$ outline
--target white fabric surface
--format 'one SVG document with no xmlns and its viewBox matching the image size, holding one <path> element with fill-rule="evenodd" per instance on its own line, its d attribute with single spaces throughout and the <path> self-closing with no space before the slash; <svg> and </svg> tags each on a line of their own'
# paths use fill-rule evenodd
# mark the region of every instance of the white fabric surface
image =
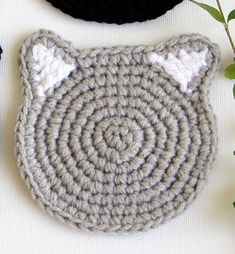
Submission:
<svg viewBox="0 0 235 254">
<path fill-rule="evenodd" d="M 78 47 L 83 48 L 97 46 L 107 46 L 133 44 L 154 44 L 182 33 L 200 33 L 209 37 L 220 45 L 223 58 L 223 68 L 231 61 L 233 54 L 222 27 L 213 20 L 203 11 L 186 0 L 185 2 L 163 17 L 146 23 L 120 26 L 112 25 L 102 25 L 80 21 L 69 17 L 56 10 L 43 0 L 0 0 L 0 43 L 5 51 L 0 66 L 0 121 L 1 125 L 0 142 L 1 151 L 0 162 L 0 253 L 7 254 L 13 253 L 34 254 L 44 253 L 57 254 L 68 253 L 91 254 L 116 254 L 120 253 L 125 254 L 133 253 L 138 254 L 162 253 L 167 254 L 222 254 L 235 254 L 235 209 L 231 206 L 235 196 L 235 158 L 232 154 L 235 144 L 234 128 L 235 124 L 235 105 L 232 94 L 232 82 L 225 79 L 221 73 L 212 83 L 210 97 L 213 107 L 218 119 L 219 145 L 218 157 L 208 183 L 206 187 L 199 197 L 184 214 L 157 229 L 148 232 L 129 235 L 109 235 L 78 232 L 64 225 L 42 212 L 32 200 L 30 195 L 19 175 L 14 154 L 14 130 L 16 116 L 21 99 L 21 89 L 17 61 L 17 56 L 19 48 L 24 39 L 39 28 L 52 29 L 66 39 L 71 41 Z M 235 0 L 221 0 L 226 11 L 235 8 Z M 215 5 L 216 0 L 205 0 L 204 2 Z M 235 30 L 235 21 L 232 29 Z"/>
</svg>

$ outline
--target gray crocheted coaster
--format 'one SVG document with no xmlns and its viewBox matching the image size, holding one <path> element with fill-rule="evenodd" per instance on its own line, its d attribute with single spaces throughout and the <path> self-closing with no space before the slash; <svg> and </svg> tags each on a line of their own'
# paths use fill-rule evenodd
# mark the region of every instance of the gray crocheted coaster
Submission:
<svg viewBox="0 0 235 254">
<path fill-rule="evenodd" d="M 87 229 L 92 231 L 119 232 L 141 231 L 156 227 L 183 212 L 198 194 L 206 180 L 215 156 L 217 142 L 215 120 L 208 101 L 208 85 L 218 68 L 219 56 L 218 48 L 207 39 L 199 35 L 183 35 L 156 46 L 131 46 L 78 50 L 52 32 L 43 30 L 32 35 L 23 45 L 20 54 L 20 65 L 24 98 L 16 129 L 16 148 L 18 163 L 22 176 L 34 198 L 45 211 L 73 227 Z"/>
</svg>

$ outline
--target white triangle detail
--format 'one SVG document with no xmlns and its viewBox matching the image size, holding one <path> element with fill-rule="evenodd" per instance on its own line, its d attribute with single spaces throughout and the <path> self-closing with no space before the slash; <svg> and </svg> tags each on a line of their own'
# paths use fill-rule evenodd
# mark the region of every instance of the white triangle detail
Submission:
<svg viewBox="0 0 235 254">
<path fill-rule="evenodd" d="M 41 44 L 38 44 L 33 47 L 33 57 L 35 61 L 35 64 L 33 68 L 37 71 L 37 75 L 34 77 L 35 81 L 39 82 L 39 85 L 37 91 L 39 96 L 45 96 L 45 91 L 57 84 L 57 83 L 62 81 L 64 79 L 69 76 L 69 74 L 77 67 L 74 65 L 70 65 L 65 63 L 60 55 L 55 56 L 54 52 L 54 48 L 50 48 L 50 49 L 47 48 Z"/>
<path fill-rule="evenodd" d="M 180 50 L 178 55 L 176 56 L 170 52 L 165 59 L 163 56 L 160 56 L 156 53 L 150 53 L 149 58 L 150 63 L 153 64 L 157 63 L 163 67 L 166 72 L 167 73 L 173 77 L 181 86 L 181 91 L 185 93 L 190 93 L 191 91 L 188 87 L 188 85 L 197 74 L 199 74 L 200 69 L 204 66 L 207 66 L 206 57 L 208 52 L 208 48 L 206 48 L 206 49 L 200 52 L 191 51 L 189 53 L 183 49 Z"/>
</svg>

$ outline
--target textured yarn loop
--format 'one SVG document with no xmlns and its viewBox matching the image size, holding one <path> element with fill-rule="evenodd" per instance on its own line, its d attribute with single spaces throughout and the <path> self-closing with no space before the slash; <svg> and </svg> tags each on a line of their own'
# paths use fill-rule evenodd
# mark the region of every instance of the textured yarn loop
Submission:
<svg viewBox="0 0 235 254">
<path fill-rule="evenodd" d="M 24 97 L 16 128 L 16 149 L 17 159 L 21 174 L 33 197 L 46 212 L 72 227 L 91 231 L 118 232 L 144 231 L 158 226 L 183 212 L 196 197 L 208 177 L 216 152 L 217 143 L 215 121 L 208 99 L 208 90 L 209 82 L 218 69 L 219 56 L 218 47 L 201 35 L 183 35 L 156 46 L 119 47 L 77 50 L 68 42 L 64 41 L 57 35 L 49 31 L 42 30 L 29 37 L 23 45 L 19 57 Z M 183 61 L 190 57 L 202 65 L 196 76 L 191 77 L 191 67 L 182 64 L 179 77 L 185 74 L 189 78 L 188 91 L 182 91 L 179 83 L 168 70 L 159 64 L 150 62 L 149 57 L 154 52 L 161 61 L 168 59 L 165 63 L 167 68 L 172 61 Z M 198 57 L 206 57 L 202 62 Z"/>
</svg>

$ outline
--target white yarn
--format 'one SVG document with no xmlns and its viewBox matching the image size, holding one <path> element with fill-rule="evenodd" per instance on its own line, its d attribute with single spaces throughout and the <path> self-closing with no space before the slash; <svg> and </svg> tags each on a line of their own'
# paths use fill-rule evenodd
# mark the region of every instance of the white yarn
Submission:
<svg viewBox="0 0 235 254">
<path fill-rule="evenodd" d="M 192 80 L 199 72 L 202 66 L 207 66 L 206 57 L 208 52 L 208 48 L 206 48 L 206 49 L 200 52 L 198 52 L 192 51 L 188 53 L 186 50 L 182 49 L 179 52 L 178 56 L 173 55 L 175 54 L 169 53 L 165 59 L 163 56 L 160 56 L 156 53 L 151 53 L 149 56 L 149 60 L 151 64 L 153 64 L 157 63 L 161 65 L 168 74 L 172 76 L 175 80 L 181 84 L 181 91 L 185 93 L 188 93 L 192 91 L 188 88 L 188 85 Z"/>
<path fill-rule="evenodd" d="M 39 85 L 37 90 L 39 96 L 44 96 L 45 91 L 52 87 L 57 83 L 62 81 L 64 79 L 69 76 L 69 74 L 77 67 L 74 65 L 70 65 L 65 63 L 62 59 L 60 55 L 55 56 L 54 52 L 54 48 L 50 48 L 50 49 L 47 48 L 41 44 L 38 44 L 33 47 L 33 57 L 36 63 L 34 67 L 34 68 L 38 73 L 35 77 L 35 81 L 39 82 Z"/>
</svg>

